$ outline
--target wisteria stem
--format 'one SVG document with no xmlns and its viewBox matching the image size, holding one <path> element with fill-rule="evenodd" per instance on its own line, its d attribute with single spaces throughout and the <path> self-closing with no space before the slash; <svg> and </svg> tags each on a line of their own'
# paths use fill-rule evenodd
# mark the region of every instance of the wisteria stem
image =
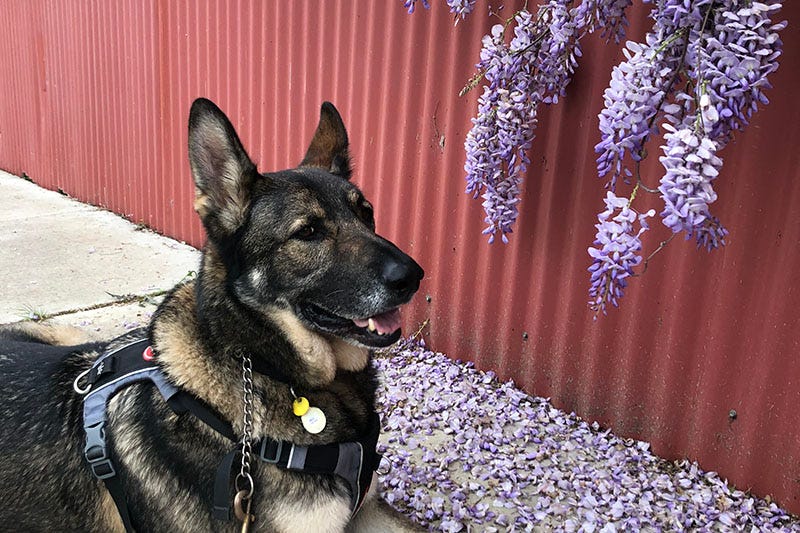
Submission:
<svg viewBox="0 0 800 533">
<path fill-rule="evenodd" d="M 649 261 L 669 243 L 675 237 L 676 233 L 672 233 L 670 237 L 660 243 L 658 247 L 644 260 L 643 268 L 641 272 L 636 274 L 632 274 L 633 277 L 637 277 L 643 275 L 646 271 L 649 265 Z"/>
<path fill-rule="evenodd" d="M 641 164 L 640 161 L 635 161 L 635 168 L 637 183 L 635 187 L 634 192 L 631 197 L 631 201 L 635 198 L 635 194 L 636 190 L 640 187 L 647 192 L 655 194 L 659 192 L 657 188 L 652 188 L 646 185 L 641 178 L 640 167 Z"/>
</svg>

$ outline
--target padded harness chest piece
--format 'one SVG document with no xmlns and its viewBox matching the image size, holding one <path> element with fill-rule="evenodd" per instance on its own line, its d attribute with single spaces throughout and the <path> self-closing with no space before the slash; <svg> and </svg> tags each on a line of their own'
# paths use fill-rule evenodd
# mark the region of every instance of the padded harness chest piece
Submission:
<svg viewBox="0 0 800 533">
<path fill-rule="evenodd" d="M 105 479 L 115 476 L 115 471 L 108 452 L 105 434 L 107 404 L 113 395 L 123 388 L 140 381 L 150 381 L 156 385 L 165 400 L 172 398 L 179 390 L 167 380 L 162 371 L 144 355 L 149 347 L 147 339 L 135 341 L 103 355 L 94 363 L 87 377 L 87 381 L 91 389 L 84 399 L 83 412 L 84 429 L 87 437 L 84 454 L 94 475 L 99 479 Z"/>
</svg>

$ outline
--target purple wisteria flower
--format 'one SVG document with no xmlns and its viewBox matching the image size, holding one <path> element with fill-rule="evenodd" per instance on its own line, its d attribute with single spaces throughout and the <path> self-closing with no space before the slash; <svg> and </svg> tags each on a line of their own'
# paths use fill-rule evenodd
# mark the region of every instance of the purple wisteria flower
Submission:
<svg viewBox="0 0 800 533">
<path fill-rule="evenodd" d="M 767 77 L 777 69 L 782 46 L 778 32 L 786 26 L 785 22 L 773 23 L 771 19 L 782 6 L 778 0 L 743 2 L 736 0 L 653 0 L 654 30 L 647 35 L 645 44 L 628 43 L 625 61 L 614 69 L 610 86 L 605 93 L 605 108 L 600 115 L 601 142 L 596 145 L 598 172 L 601 177 L 610 174 L 609 187 L 614 192 L 619 175 L 631 176 L 624 160 L 628 155 L 636 162 L 646 155 L 645 144 L 656 129 L 657 118 L 665 119 L 663 154 L 660 160 L 666 171 L 657 190 L 666 205 L 661 213 L 662 222 L 675 233 L 683 231 L 687 239 L 694 237 L 698 246 L 711 250 L 723 245 L 728 232 L 708 208 L 718 198 L 711 184 L 718 175 L 723 161 L 716 155 L 730 140 L 734 131 L 742 129 L 760 104 L 768 103 L 763 91 L 770 87 Z M 593 270 L 590 307 L 598 311 L 598 278 Z"/>
<path fill-rule="evenodd" d="M 763 91 L 771 87 L 767 77 L 776 70 L 783 46 L 778 33 L 786 27 L 786 22 L 773 23 L 772 18 L 782 7 L 781 0 L 643 0 L 653 5 L 650 16 L 654 23 L 643 43 L 627 42 L 623 52 L 626 59 L 613 69 L 610 83 L 604 94 L 604 108 L 599 115 L 601 140 L 596 146 L 598 176 L 607 178 L 606 211 L 600 213 L 596 246 L 589 249 L 593 258 L 590 308 L 605 313 L 607 303 L 617 304 L 634 266 L 640 263 L 641 234 L 648 229 L 645 219 L 652 214 L 636 214 L 627 201 L 614 195 L 620 175 L 627 184 L 646 153 L 645 145 L 663 121 L 665 130 L 662 161 L 665 171 L 657 191 L 647 187 L 637 172 L 637 190 L 660 193 L 666 207 L 661 213 L 663 223 L 675 233 L 682 232 L 710 251 L 724 244 L 728 232 L 708 208 L 717 198 L 712 186 L 723 161 L 715 154 L 729 142 L 734 132 L 745 127 L 759 104 L 769 103 Z M 528 154 L 534 137 L 539 103 L 557 103 L 574 74 L 581 53 L 580 38 L 602 27 L 602 37 L 619 42 L 624 36 L 628 23 L 625 12 L 633 0 L 543 0 L 535 17 L 524 7 L 503 25 L 496 25 L 484 39 L 477 75 L 467 89 L 484 76 L 487 84 L 478 100 L 478 113 L 465 141 L 467 194 L 482 198 L 490 244 L 498 233 L 505 244 L 517 218 L 521 183 L 530 161 Z M 473 11 L 477 0 L 445 0 L 458 21 Z M 412 13 L 417 0 L 406 0 L 403 5 Z M 506 44 L 506 30 L 513 25 L 514 37 Z M 639 229 L 635 232 L 632 225 L 638 217 Z M 424 7 L 429 8 L 429 0 L 422 0 Z"/>
<path fill-rule="evenodd" d="M 447 0 L 447 4 L 450 8 L 450 11 L 456 15 L 456 24 L 459 19 L 463 19 L 473 11 L 477 0 Z"/>
<path fill-rule="evenodd" d="M 681 0 L 644 0 L 654 4 L 654 8 L 650 15 L 655 22 L 656 27 L 661 27 L 673 32 L 681 28 L 697 28 L 704 21 L 707 10 L 714 4 L 715 0 L 693 0 L 689 1 Z"/>
<path fill-rule="evenodd" d="M 497 137 L 494 106 L 498 98 L 493 91 L 505 76 L 505 66 L 508 62 L 509 52 L 503 41 L 503 26 L 496 25 L 491 29 L 491 34 L 483 37 L 483 43 L 478 68 L 483 70 L 492 85 L 484 87 L 483 93 L 478 100 L 479 111 L 477 116 L 472 119 L 473 126 L 467 136 L 465 143 L 467 155 L 465 166 L 467 174 L 467 185 L 466 192 L 476 199 L 486 186 L 500 179 L 501 167 L 500 148 Z"/>
<path fill-rule="evenodd" d="M 608 187 L 614 192 L 618 177 L 624 174 L 625 180 L 632 172 L 622 164 L 626 154 L 636 161 L 641 160 L 644 146 L 650 135 L 655 131 L 654 120 L 670 89 L 669 85 L 676 69 L 680 64 L 680 59 L 685 42 L 669 34 L 664 28 L 646 35 L 646 45 L 629 41 L 623 50 L 626 60 L 613 68 L 611 81 L 604 93 L 605 105 L 599 116 L 601 140 L 594 148 L 599 154 L 597 161 L 598 176 L 603 177 L 610 173 Z"/>
<path fill-rule="evenodd" d="M 478 101 L 478 113 L 465 142 L 467 193 L 476 198 L 482 195 L 486 226 L 483 232 L 491 244 L 498 233 L 505 244 L 517 217 L 521 182 L 530 162 L 528 154 L 537 122 L 537 111 L 540 103 L 557 103 L 571 79 L 581 53 L 579 41 L 584 34 L 601 26 L 616 37 L 623 34 L 627 22 L 623 13 L 631 0 L 585 0 L 574 8 L 574 0 L 547 0 L 539 8 L 535 17 L 526 9 L 519 10 L 506 25 L 494 25 L 490 35 L 484 36 L 480 62 L 476 66 L 488 83 Z M 468 4 L 471 12 L 475 1 L 447 1 L 454 12 Z M 506 45 L 506 27 L 513 23 L 514 36 Z"/>
<path fill-rule="evenodd" d="M 478 102 L 479 112 L 465 141 L 467 184 L 466 192 L 476 197 L 482 193 L 487 226 L 483 233 L 489 235 L 489 243 L 493 242 L 498 230 L 503 242 L 508 242 L 507 236 L 518 214 L 517 206 L 520 182 L 529 162 L 526 152 L 530 146 L 536 122 L 536 110 L 540 97 L 535 88 L 534 69 L 536 49 L 532 44 L 538 29 L 535 21 L 528 11 L 520 11 L 515 18 L 514 36 L 507 46 L 504 41 L 505 29 L 502 25 L 494 25 L 490 35 L 484 37 L 478 69 L 483 71 L 488 84 Z"/>
<path fill-rule="evenodd" d="M 578 28 L 575 10 L 570 10 L 571 0 L 550 0 L 539 9 L 539 15 L 542 22 L 547 28 L 547 34 L 540 47 L 536 59 L 537 64 L 536 79 L 537 84 L 542 94 L 542 101 L 546 103 L 558 103 L 559 96 L 563 96 L 577 65 L 577 59 L 581 54 L 577 39 L 578 33 Z"/>
<path fill-rule="evenodd" d="M 631 2 L 618 0 L 585 0 L 593 5 L 582 10 L 572 7 L 572 0 L 549 0 L 540 6 L 536 17 L 526 10 L 517 11 L 514 18 L 514 35 L 509 44 L 505 43 L 505 28 L 501 25 L 493 26 L 491 35 L 484 37 L 478 70 L 482 72 L 488 84 L 478 102 L 478 114 L 465 142 L 467 157 L 465 165 L 468 195 L 482 196 L 487 226 L 484 231 L 492 243 L 498 231 L 505 244 L 518 215 L 517 207 L 522 179 L 530 162 L 528 155 L 537 121 L 537 110 L 540 103 L 557 103 L 574 73 L 580 53 L 579 40 L 585 28 L 604 27 L 624 28 L 624 8 Z"/>
<path fill-rule="evenodd" d="M 739 7 L 736 2 L 727 1 L 710 16 L 699 13 L 688 14 L 678 9 L 672 9 L 673 19 L 683 17 L 695 24 L 685 63 L 695 88 L 695 96 L 681 94 L 683 103 L 664 110 L 673 126 L 665 125 L 668 132 L 665 136 L 664 155 L 660 159 L 666 170 L 659 189 L 665 204 L 662 221 L 675 232 L 685 231 L 687 239 L 695 236 L 698 246 L 710 251 L 724 244 L 728 232 L 709 211 L 709 204 L 717 199 L 711 183 L 717 177 L 722 161 L 715 155 L 729 140 L 733 131 L 744 127 L 759 103 L 768 103 L 762 89 L 770 87 L 767 76 L 777 69 L 782 44 L 777 32 L 785 27 L 785 22 L 773 24 L 768 16 L 781 7 L 780 3 L 753 3 L 747 7 Z M 706 36 L 706 20 L 712 20 L 714 33 Z M 693 117 L 688 111 L 693 103 L 695 107 Z M 664 9 L 663 17 L 670 11 Z"/>
<path fill-rule="evenodd" d="M 760 103 L 767 104 L 768 100 L 763 91 L 771 86 L 766 77 L 778 69 L 778 59 L 782 51 L 782 44 L 778 32 L 785 28 L 787 22 L 773 23 L 769 17 L 781 8 L 781 4 L 775 1 L 753 2 L 746 7 L 737 7 L 741 2 L 727 0 L 724 9 L 716 10 L 713 22 L 715 33 L 710 35 L 703 35 L 703 45 L 698 47 L 698 69 L 690 71 L 690 77 L 694 78 L 700 94 L 708 97 L 708 101 L 719 119 L 709 126 L 705 124 L 709 137 L 722 146 L 728 142 L 733 131 L 744 128 Z"/>
<path fill-rule="evenodd" d="M 599 223 L 595 225 L 597 232 L 594 246 L 587 250 L 593 261 L 588 270 L 591 274 L 590 301 L 590 308 L 595 311 L 595 317 L 601 312 L 606 315 L 608 303 L 618 306 L 618 299 L 622 297 L 627 284 L 627 278 L 633 274 L 633 268 L 641 263 L 642 258 L 639 254 L 642 247 L 640 238 L 643 232 L 649 229 L 646 219 L 656 214 L 653 209 L 641 214 L 630 208 L 630 200 L 618 197 L 611 191 L 607 191 L 605 202 L 607 208 L 598 215 Z M 639 228 L 635 227 L 637 220 Z"/>
<path fill-rule="evenodd" d="M 598 28 L 602 28 L 601 36 L 608 41 L 612 39 L 618 44 L 625 36 L 628 21 L 624 11 L 632 4 L 632 0 L 584 0 L 576 9 L 575 17 L 578 22 L 578 27 L 592 33 Z"/>
<path fill-rule="evenodd" d="M 417 0 L 404 0 L 404 6 L 408 11 L 409 14 L 413 14 L 415 10 Z M 421 0 L 422 5 L 426 9 L 430 9 L 430 5 L 429 0 Z"/>
<path fill-rule="evenodd" d="M 687 240 L 696 234 L 698 246 L 704 245 L 710 250 L 723 243 L 727 232 L 709 212 L 709 205 L 718 199 L 711 182 L 718 176 L 722 161 L 716 154 L 717 148 L 714 142 L 707 137 L 697 134 L 692 125 L 684 125 L 678 128 L 665 123 L 664 128 L 667 132 L 664 136 L 665 144 L 662 148 L 665 154 L 659 158 L 666 171 L 661 180 L 659 188 L 665 207 L 661 214 L 663 223 L 675 233 L 685 230 Z"/>
</svg>

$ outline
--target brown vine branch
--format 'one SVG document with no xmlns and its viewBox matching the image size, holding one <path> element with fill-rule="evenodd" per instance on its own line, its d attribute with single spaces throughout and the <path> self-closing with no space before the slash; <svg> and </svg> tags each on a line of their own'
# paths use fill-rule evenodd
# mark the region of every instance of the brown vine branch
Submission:
<svg viewBox="0 0 800 533">
<path fill-rule="evenodd" d="M 641 272 L 636 274 L 632 274 L 633 277 L 641 276 L 645 273 L 648 267 L 650 260 L 668 244 L 675 237 L 676 233 L 672 233 L 670 237 L 660 243 L 658 247 L 644 260 L 643 268 Z"/>
<path fill-rule="evenodd" d="M 654 194 L 659 192 L 657 188 L 652 188 L 646 185 L 642 179 L 640 169 L 641 164 L 641 160 L 637 160 L 635 163 L 635 173 L 637 182 L 636 184 L 636 188 L 640 187 L 645 191 L 649 193 L 654 193 Z M 643 157 L 646 157 L 646 151 L 643 150 Z"/>
</svg>

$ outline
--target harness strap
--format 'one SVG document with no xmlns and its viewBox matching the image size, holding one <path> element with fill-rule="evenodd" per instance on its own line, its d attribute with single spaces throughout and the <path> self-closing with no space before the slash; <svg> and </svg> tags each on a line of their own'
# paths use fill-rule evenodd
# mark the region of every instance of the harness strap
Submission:
<svg viewBox="0 0 800 533">
<path fill-rule="evenodd" d="M 176 414 L 182 414 L 188 412 L 225 437 L 230 440 L 235 442 L 237 439 L 232 427 L 229 423 L 221 419 L 203 404 L 193 396 L 183 391 L 179 391 L 166 401 Z"/>
<path fill-rule="evenodd" d="M 262 461 L 275 464 L 288 470 L 317 474 L 334 474 L 344 479 L 349 486 L 351 499 L 350 504 L 351 511 L 355 514 L 359 508 L 361 501 L 366 494 L 367 490 L 361 491 L 361 473 L 364 462 L 364 448 L 360 442 L 350 442 L 307 447 L 292 445 L 283 448 L 283 443 L 264 439 L 261 443 L 259 456 Z"/>
<path fill-rule="evenodd" d="M 126 531 L 130 533 L 134 531 L 123 488 L 114 468 L 110 457 L 109 450 L 106 446 L 103 426 L 99 425 L 91 428 L 87 428 L 87 442 L 84 453 L 94 476 L 103 481 L 115 504 Z"/>
<path fill-rule="evenodd" d="M 370 488 L 373 472 L 377 470 L 382 456 L 375 451 L 380 432 L 380 419 L 377 413 L 373 412 L 370 421 L 369 430 L 366 437 L 360 441 L 308 446 L 299 446 L 286 441 L 278 441 L 265 437 L 253 444 L 253 448 L 258 451 L 258 457 L 262 462 L 274 465 L 283 469 L 312 474 L 337 475 L 347 483 L 350 494 L 350 506 L 353 516 L 359 511 Z M 232 519 L 230 491 L 232 476 L 232 468 L 240 452 L 237 447 L 224 457 L 217 469 L 214 486 L 213 509 L 215 519 L 226 521 Z"/>
<path fill-rule="evenodd" d="M 352 515 L 357 513 L 368 491 L 372 478 L 372 473 L 378 468 L 381 457 L 375 450 L 380 432 L 380 419 L 377 413 L 373 412 L 370 421 L 369 430 L 365 438 L 359 441 L 318 445 L 308 447 L 300 446 L 285 442 L 277 442 L 271 439 L 263 439 L 258 443 L 259 457 L 263 462 L 275 464 L 285 469 L 316 474 L 334 474 L 345 480 L 350 488 Z"/>
<path fill-rule="evenodd" d="M 144 339 L 130 343 L 100 357 L 94 364 L 87 378 L 93 390 L 84 398 L 84 429 L 86 433 L 86 444 L 84 450 L 84 455 L 95 477 L 103 481 L 115 504 L 126 531 L 130 533 L 134 531 L 123 488 L 114 468 L 105 434 L 107 402 L 119 389 L 140 381 L 153 381 L 165 398 L 171 398 L 179 390 L 169 383 L 152 361 L 145 356 L 148 341 Z"/>
<path fill-rule="evenodd" d="M 231 505 L 230 494 L 229 496 L 231 475 L 234 462 L 240 455 L 240 450 L 236 448 L 224 456 L 217 469 L 215 477 L 212 513 L 215 520 L 228 521 L 232 520 Z"/>
<path fill-rule="evenodd" d="M 120 516 L 122 522 L 127 533 L 135 533 L 127 503 L 124 490 L 121 482 L 119 478 L 115 476 L 103 480 L 106 488 L 113 500 Z"/>
</svg>

